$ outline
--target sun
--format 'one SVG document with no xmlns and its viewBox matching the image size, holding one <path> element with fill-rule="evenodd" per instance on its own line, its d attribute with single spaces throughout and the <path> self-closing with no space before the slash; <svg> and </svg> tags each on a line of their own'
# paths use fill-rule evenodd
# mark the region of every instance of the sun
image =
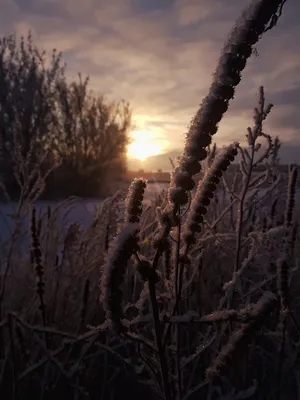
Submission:
<svg viewBox="0 0 300 400">
<path fill-rule="evenodd" d="M 166 147 L 168 146 L 169 142 L 165 139 L 158 138 L 156 134 L 152 132 L 148 131 L 140 130 L 136 130 L 131 133 L 131 142 L 127 148 L 127 155 L 129 158 L 133 158 L 137 159 L 141 161 L 145 161 L 148 157 L 156 155 L 161 154 Z"/>
</svg>

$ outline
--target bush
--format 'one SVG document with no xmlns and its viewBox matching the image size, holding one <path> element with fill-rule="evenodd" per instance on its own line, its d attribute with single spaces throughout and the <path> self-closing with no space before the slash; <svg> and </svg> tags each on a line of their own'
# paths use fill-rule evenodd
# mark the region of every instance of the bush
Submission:
<svg viewBox="0 0 300 400">
<path fill-rule="evenodd" d="M 102 194 L 108 182 L 122 176 L 126 168 L 126 158 L 127 134 L 131 121 L 131 112 L 128 102 L 109 103 L 102 97 L 94 94 L 88 90 L 88 79 L 82 80 L 80 73 L 78 82 L 67 82 L 65 75 L 66 66 L 61 64 L 61 55 L 54 50 L 50 62 L 46 54 L 39 51 L 29 34 L 27 39 L 22 38 L 19 43 L 14 35 L 0 40 L 0 66 L 1 70 L 0 81 L 1 92 L 0 101 L 0 150 L 0 171 L 7 191 L 14 197 L 20 194 L 21 187 L 27 186 L 26 191 L 36 197 L 36 192 L 44 197 L 62 197 L 70 195 L 92 196 Z M 38 187 L 33 188 L 33 182 L 39 177 Z"/>
</svg>

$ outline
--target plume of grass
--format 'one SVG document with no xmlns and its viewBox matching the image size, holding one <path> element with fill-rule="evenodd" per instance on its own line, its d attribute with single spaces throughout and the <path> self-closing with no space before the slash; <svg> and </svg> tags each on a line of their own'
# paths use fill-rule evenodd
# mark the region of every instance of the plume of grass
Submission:
<svg viewBox="0 0 300 400">
<path fill-rule="evenodd" d="M 186 221 L 183 227 L 183 238 L 185 245 L 185 254 L 187 254 L 190 245 L 194 244 L 196 241 L 196 234 L 202 230 L 200 225 L 203 221 L 212 197 L 213 197 L 218 184 L 220 181 L 223 174 L 228 168 L 230 164 L 234 159 L 237 153 L 237 143 L 234 143 L 227 147 L 215 160 L 202 181 L 200 181 L 195 195 L 191 204 L 191 209 L 188 214 Z"/>
<path fill-rule="evenodd" d="M 139 178 L 134 179 L 129 188 L 127 196 L 125 202 L 126 206 L 125 211 L 125 223 L 137 223 L 140 221 L 140 217 L 142 213 L 142 202 L 144 197 L 144 193 L 146 186 L 146 180 Z"/>
<path fill-rule="evenodd" d="M 295 199 L 296 189 L 297 177 L 298 171 L 296 167 L 291 167 L 289 171 L 288 187 L 287 192 L 287 198 L 285 212 L 285 223 L 288 227 L 292 224 L 293 214 L 295 206 Z"/>
<path fill-rule="evenodd" d="M 31 250 L 33 265 L 35 270 L 36 276 L 36 292 L 38 296 L 40 304 L 39 308 L 41 312 L 42 320 L 43 325 L 46 326 L 46 315 L 44 299 L 44 288 L 45 284 L 43 279 L 44 273 L 44 269 L 42 261 L 42 255 L 40 242 L 38 234 L 36 216 L 36 209 L 33 204 L 31 211 L 30 227 L 31 239 Z"/>
<path fill-rule="evenodd" d="M 112 248 L 109 251 L 106 263 L 103 268 L 103 275 L 100 282 L 101 286 L 101 299 L 103 300 L 107 318 L 111 323 L 116 332 L 120 334 L 127 330 L 122 322 L 123 317 L 122 292 L 122 287 L 128 262 L 132 255 L 138 250 L 137 235 L 139 227 L 137 223 L 130 223 L 123 226 L 116 238 Z"/>
<path fill-rule="evenodd" d="M 207 155 L 206 147 L 210 145 L 213 135 L 218 131 L 218 124 L 227 110 L 229 105 L 229 101 L 234 98 L 235 88 L 241 81 L 241 73 L 245 67 L 248 59 L 251 56 L 253 47 L 258 41 L 261 36 L 276 13 L 281 11 L 283 0 L 263 0 L 252 2 L 248 9 L 244 12 L 232 30 L 230 37 L 224 47 L 208 94 L 204 99 L 198 111 L 192 121 L 188 132 L 184 151 L 178 166 L 175 171 L 172 180 L 169 191 L 169 198 L 172 206 L 178 206 L 188 203 L 188 197 L 185 193 L 194 187 L 192 176 L 200 172 L 201 168 L 199 162 L 205 159 Z"/>
</svg>

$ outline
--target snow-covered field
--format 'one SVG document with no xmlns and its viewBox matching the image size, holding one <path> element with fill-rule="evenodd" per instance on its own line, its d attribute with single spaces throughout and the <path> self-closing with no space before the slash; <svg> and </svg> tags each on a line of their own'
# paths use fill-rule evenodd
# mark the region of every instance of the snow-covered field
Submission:
<svg viewBox="0 0 300 400">
<path fill-rule="evenodd" d="M 94 198 L 88 199 L 79 199 L 75 198 L 65 206 L 62 205 L 56 215 L 56 220 L 61 227 L 65 229 L 71 224 L 75 222 L 79 223 L 83 228 L 87 228 L 91 223 L 95 215 L 96 208 L 100 205 L 103 200 Z M 0 245 L 2 248 L 8 246 L 12 233 L 14 226 L 15 228 L 14 217 L 16 215 L 18 204 L 16 203 L 10 203 L 8 204 L 0 203 Z M 169 185 L 168 183 L 151 183 L 147 185 L 144 203 L 149 204 L 163 189 L 167 189 Z M 28 241 L 29 213 L 25 212 L 22 221 L 22 225 L 20 228 L 20 233 L 23 232 L 23 236 L 20 237 L 18 247 L 28 246 Z M 59 202 L 51 201 L 40 201 L 36 203 L 37 212 L 38 214 L 47 212 L 48 205 L 53 210 L 59 206 Z M 259 208 L 261 213 L 267 216 L 270 213 L 269 204 Z M 300 205 L 299 201 L 296 201 L 296 213 L 299 217 L 300 211 Z M 300 199 L 300 190 L 297 191 L 296 199 Z M 282 193 L 285 198 L 285 191 Z"/>
<path fill-rule="evenodd" d="M 77 199 L 72 201 L 64 212 L 61 213 L 61 223 L 65 226 L 78 221 L 85 229 L 91 223 L 95 214 L 96 207 L 101 204 L 102 200 L 100 199 L 90 198 L 92 199 Z M 8 204 L 0 203 L 0 242 L 2 244 L 8 240 L 11 235 L 12 229 L 14 225 L 14 221 L 13 218 L 17 211 L 18 205 L 17 203 L 10 203 Z M 145 194 L 145 203 L 148 203 L 156 197 L 162 190 L 167 188 L 169 184 L 157 183 L 152 183 L 147 186 Z M 59 203 L 54 201 L 40 201 L 36 203 L 37 213 L 46 212 L 49 205 L 52 209 L 58 206 Z M 29 223 L 28 215 L 24 217 L 22 225 L 25 229 Z"/>
</svg>

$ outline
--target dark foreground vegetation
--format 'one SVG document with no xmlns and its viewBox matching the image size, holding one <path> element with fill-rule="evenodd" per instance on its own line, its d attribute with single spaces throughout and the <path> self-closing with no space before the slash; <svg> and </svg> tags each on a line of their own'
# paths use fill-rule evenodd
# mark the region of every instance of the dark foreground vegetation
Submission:
<svg viewBox="0 0 300 400">
<path fill-rule="evenodd" d="M 264 122 L 273 107 L 265 101 L 264 89 L 260 87 L 252 127 L 246 130 L 247 148 L 234 143 L 221 150 L 212 145 L 212 139 L 241 79 L 241 74 L 255 44 L 267 29 L 274 28 L 284 1 L 259 0 L 239 20 L 222 52 L 211 88 L 191 124 L 183 153 L 174 171 L 168 192 L 162 194 L 147 208 L 142 205 L 146 183 L 142 178 L 134 179 L 126 196 L 125 214 L 120 211 L 125 193 L 119 192 L 101 204 L 92 223 L 85 229 L 77 223 L 69 225 L 57 223 L 59 213 L 67 213 L 73 199 L 37 212 L 34 204 L 44 184 L 42 172 L 30 180 L 33 161 L 44 151 L 48 137 L 41 128 L 29 150 L 21 146 L 20 137 L 28 133 L 28 123 L 16 98 L 10 105 L 18 104 L 14 129 L 7 123 L 15 140 L 14 151 L 16 157 L 13 166 L 20 189 L 20 200 L 15 213 L 11 216 L 13 229 L 9 238 L 1 238 L 0 398 L 19 400 L 28 399 L 130 399 L 223 400 L 253 399 L 266 400 L 299 399 L 300 318 L 299 267 L 300 253 L 299 216 L 296 202 L 298 179 L 298 166 L 291 166 L 282 173 L 278 166 L 279 139 L 264 131 Z M 69 86 L 62 80 L 64 87 L 59 115 L 69 115 L 63 99 L 77 95 L 82 83 Z M 66 147 L 59 148 L 70 161 L 78 149 L 66 141 Z M 225 173 L 238 154 L 241 160 L 230 180 Z M 31 245 L 26 253 L 21 247 L 25 235 L 30 235 Z M 30 210 L 30 225 L 24 232 L 22 220 Z M 57 153 L 52 149 L 43 160 L 48 163 Z M 78 180 L 77 170 L 66 169 L 74 181 Z M 53 99 L 52 90 L 44 95 L 47 101 Z M 83 127 L 77 112 L 75 126 Z M 65 132 L 74 132 L 66 121 Z"/>
</svg>

